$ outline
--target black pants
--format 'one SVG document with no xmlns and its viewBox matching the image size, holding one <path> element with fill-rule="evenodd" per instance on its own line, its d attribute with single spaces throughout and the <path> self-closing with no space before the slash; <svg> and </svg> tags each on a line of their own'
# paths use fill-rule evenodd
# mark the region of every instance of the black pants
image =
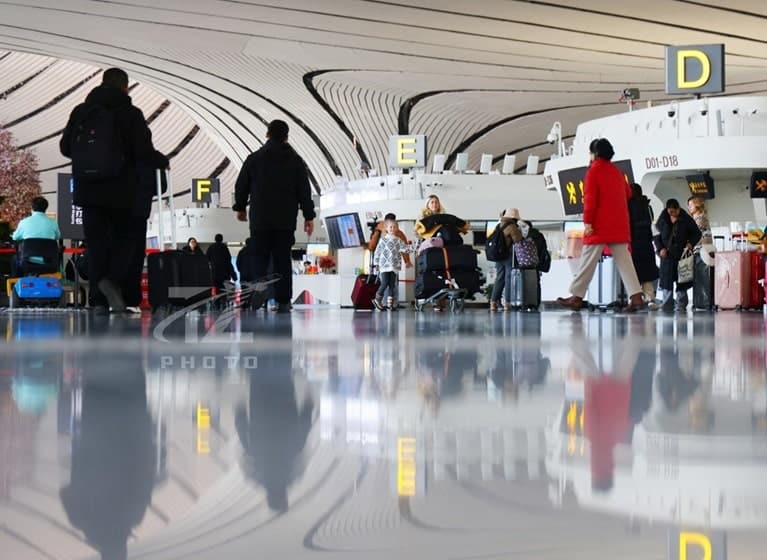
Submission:
<svg viewBox="0 0 767 560">
<path fill-rule="evenodd" d="M 130 245 L 130 253 L 125 274 L 122 281 L 121 286 L 123 297 L 127 306 L 138 306 L 141 302 L 142 298 L 141 285 L 141 277 L 143 272 L 145 260 L 147 223 L 146 218 L 140 217 L 132 217 L 128 222 L 127 227 L 126 236 Z"/>
<path fill-rule="evenodd" d="M 110 280 L 117 286 L 122 286 L 130 267 L 130 260 L 133 254 L 135 233 L 131 228 L 131 210 L 96 207 L 83 207 L 83 227 L 88 250 L 88 272 L 90 288 L 93 294 L 93 305 L 107 305 L 106 299 L 96 288 L 99 282 L 106 278 Z"/>
<path fill-rule="evenodd" d="M 295 242 L 294 232 L 281 230 L 251 230 L 251 241 L 253 248 L 254 264 L 253 268 L 256 280 L 266 276 L 270 261 L 273 261 L 274 273 L 281 275 L 275 286 L 275 298 L 278 304 L 290 304 L 292 296 L 292 274 L 291 249 Z"/>
</svg>

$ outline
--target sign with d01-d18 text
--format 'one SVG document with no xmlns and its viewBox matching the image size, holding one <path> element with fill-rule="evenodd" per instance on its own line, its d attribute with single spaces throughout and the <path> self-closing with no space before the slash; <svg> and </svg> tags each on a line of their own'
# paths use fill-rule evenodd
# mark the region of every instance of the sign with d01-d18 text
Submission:
<svg viewBox="0 0 767 560">
<path fill-rule="evenodd" d="M 588 166 L 560 171 L 558 174 L 564 213 L 567 216 L 583 214 L 583 203 L 585 175 L 589 168 Z M 630 159 L 612 162 L 623 174 L 626 183 L 630 185 L 634 182 L 633 170 Z"/>
</svg>

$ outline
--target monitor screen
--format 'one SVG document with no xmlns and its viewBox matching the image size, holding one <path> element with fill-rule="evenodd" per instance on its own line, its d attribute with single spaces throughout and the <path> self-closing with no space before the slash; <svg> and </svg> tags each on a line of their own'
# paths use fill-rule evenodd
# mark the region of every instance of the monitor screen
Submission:
<svg viewBox="0 0 767 560">
<path fill-rule="evenodd" d="M 493 221 L 487 221 L 486 224 L 486 237 L 490 237 L 494 231 L 497 225 L 500 223 L 498 219 Z"/>
<path fill-rule="evenodd" d="M 317 257 L 328 256 L 330 249 L 328 244 L 324 243 L 308 243 L 307 246 L 306 253 L 308 257 L 310 256 Z"/>
<path fill-rule="evenodd" d="M 149 236 L 151 237 L 147 237 L 146 243 L 146 247 L 148 248 L 155 249 L 159 249 L 160 247 L 159 241 L 159 237 L 155 236 Z"/>
<path fill-rule="evenodd" d="M 351 213 L 325 217 L 325 223 L 331 247 L 335 249 L 362 247 L 365 243 L 365 239 L 358 213 Z"/>
</svg>

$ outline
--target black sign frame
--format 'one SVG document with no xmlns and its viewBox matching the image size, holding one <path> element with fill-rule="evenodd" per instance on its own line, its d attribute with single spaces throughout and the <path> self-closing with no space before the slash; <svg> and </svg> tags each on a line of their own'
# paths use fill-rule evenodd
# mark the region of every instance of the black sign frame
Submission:
<svg viewBox="0 0 767 560">
<path fill-rule="evenodd" d="M 583 215 L 583 200 L 585 176 L 590 166 L 587 166 L 558 171 L 559 184 L 564 213 L 566 216 Z M 623 160 L 612 162 L 623 174 L 629 186 L 634 182 L 633 167 L 630 159 Z"/>
<path fill-rule="evenodd" d="M 767 171 L 754 171 L 751 176 L 749 186 L 750 197 L 753 199 L 767 199 Z"/>
<path fill-rule="evenodd" d="M 73 196 L 74 182 L 71 174 L 65 173 L 59 173 L 57 185 L 57 220 L 61 234 L 63 239 L 80 240 L 85 239 L 84 229 L 82 223 L 82 208 L 73 204 Z"/>
</svg>

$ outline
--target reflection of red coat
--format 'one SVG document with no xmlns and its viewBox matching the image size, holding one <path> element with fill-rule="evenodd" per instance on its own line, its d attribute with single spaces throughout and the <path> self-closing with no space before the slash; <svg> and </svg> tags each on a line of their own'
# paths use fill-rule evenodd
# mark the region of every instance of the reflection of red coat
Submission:
<svg viewBox="0 0 767 560">
<path fill-rule="evenodd" d="M 632 194 L 631 190 L 622 172 L 608 160 L 596 159 L 586 173 L 584 185 L 584 211 L 583 222 L 592 226 L 594 233 L 590 236 L 584 236 L 584 244 L 593 245 L 612 243 L 630 243 L 631 239 L 628 209 L 628 201 Z"/>
<path fill-rule="evenodd" d="M 618 443 L 625 442 L 628 436 L 629 424 L 630 380 L 612 376 L 588 377 L 585 382 L 584 423 L 584 432 L 590 444 L 592 483 L 607 483 L 611 486 L 614 470 L 614 449 Z"/>
</svg>

